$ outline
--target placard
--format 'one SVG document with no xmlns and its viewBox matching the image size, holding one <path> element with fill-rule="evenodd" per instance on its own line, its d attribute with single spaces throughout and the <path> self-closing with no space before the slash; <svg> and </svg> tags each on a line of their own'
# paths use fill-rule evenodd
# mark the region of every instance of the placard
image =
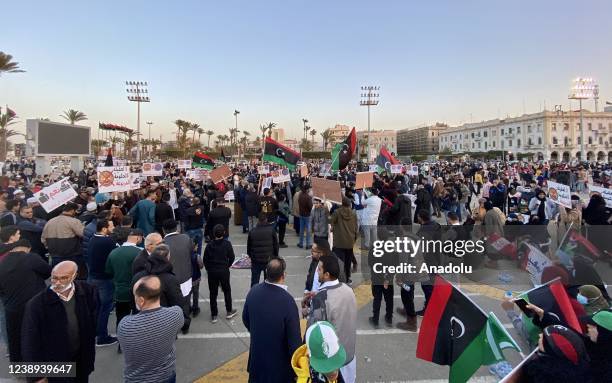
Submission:
<svg viewBox="0 0 612 383">
<path fill-rule="evenodd" d="M 178 160 L 178 164 L 177 168 L 180 169 L 191 169 L 192 167 L 192 160 Z"/>
<path fill-rule="evenodd" d="M 233 201 L 235 197 L 234 192 L 235 191 L 229 191 L 225 193 L 224 198 L 227 201 Z"/>
<path fill-rule="evenodd" d="M 570 186 L 550 181 L 547 181 L 549 198 L 555 203 L 565 207 L 571 208 L 571 195 Z"/>
<path fill-rule="evenodd" d="M 273 179 L 272 177 L 269 177 L 265 178 L 261 178 L 260 181 L 261 185 L 260 194 L 261 196 L 265 195 L 263 193 L 264 189 L 269 188 L 267 189 L 272 189 Z"/>
<path fill-rule="evenodd" d="M 307 177 L 309 173 L 308 168 L 308 166 L 304 164 L 300 168 L 300 176 L 303 177 Z"/>
<path fill-rule="evenodd" d="M 266 175 L 270 173 L 269 165 L 262 165 L 264 166 L 259 166 L 257 167 L 258 171 L 259 174 Z"/>
<path fill-rule="evenodd" d="M 356 175 L 355 189 L 360 189 L 371 188 L 373 185 L 373 177 L 374 173 L 372 172 L 357 172 Z"/>
<path fill-rule="evenodd" d="M 370 164 L 369 167 L 369 172 L 378 172 L 378 165 L 374 164 Z"/>
<path fill-rule="evenodd" d="M 412 176 L 418 176 L 419 172 L 418 166 L 416 165 L 407 165 L 406 167 L 407 173 L 407 175 Z"/>
<path fill-rule="evenodd" d="M 320 165 L 319 175 L 324 176 L 326 176 L 330 174 L 331 164 L 329 163 L 324 163 Z"/>
<path fill-rule="evenodd" d="M 341 185 L 339 181 L 324 179 L 326 178 L 316 178 L 312 177 L 311 180 L 311 184 L 313 192 L 313 196 L 322 199 L 325 197 L 328 200 L 340 204 L 342 203 Z"/>
<path fill-rule="evenodd" d="M 231 176 L 232 176 L 232 172 L 229 166 L 225 165 L 222 165 L 222 166 L 215 169 L 210 172 L 209 175 L 212 180 L 215 184 L 220 182 Z"/>
<path fill-rule="evenodd" d="M 595 185 L 589 185 L 588 187 L 591 192 L 595 192 L 600 194 L 605 201 L 606 205 L 606 207 L 611 208 L 612 208 L 612 189 L 607 189 L 603 187 L 593 186 Z"/>
<path fill-rule="evenodd" d="M 390 166 L 390 170 L 392 174 L 398 174 L 402 173 L 404 168 L 403 165 L 399 164 L 393 164 L 391 165 Z"/>
<path fill-rule="evenodd" d="M 162 176 L 163 172 L 163 164 L 161 163 L 143 163 L 142 166 L 142 174 L 145 176 Z"/>
<path fill-rule="evenodd" d="M 209 175 L 209 170 L 200 168 L 194 168 L 196 169 L 191 169 L 187 171 L 187 178 L 192 179 L 196 181 L 204 181 L 208 179 Z"/>
<path fill-rule="evenodd" d="M 271 174 L 273 178 L 273 183 L 279 184 L 281 183 L 290 181 L 290 173 L 289 169 L 285 168 L 281 169 L 273 170 Z"/>
<path fill-rule="evenodd" d="M 130 191 L 131 179 L 129 167 L 125 166 L 114 166 L 110 167 L 102 166 L 97 166 L 98 192 L 102 193 L 119 192 Z"/>
<path fill-rule="evenodd" d="M 140 173 L 130 173 L 130 185 L 129 190 L 135 190 L 140 188 L 141 187 L 142 177 Z"/>
<path fill-rule="evenodd" d="M 70 183 L 68 178 L 66 177 L 55 183 L 42 189 L 42 190 L 34 194 L 33 197 L 36 198 L 46 212 L 49 213 L 59 207 L 73 199 L 78 195 Z"/>
</svg>

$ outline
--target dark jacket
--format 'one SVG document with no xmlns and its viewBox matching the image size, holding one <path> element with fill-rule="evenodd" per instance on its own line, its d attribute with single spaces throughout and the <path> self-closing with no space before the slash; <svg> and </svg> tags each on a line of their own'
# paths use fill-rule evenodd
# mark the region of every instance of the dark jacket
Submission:
<svg viewBox="0 0 612 383">
<path fill-rule="evenodd" d="M 356 214 L 352 211 L 350 207 L 341 206 L 332 214 L 330 222 L 333 228 L 334 242 L 334 247 L 342 249 L 352 249 L 358 235 L 358 230 Z"/>
<path fill-rule="evenodd" d="M 311 211 L 313 206 L 312 197 L 307 193 L 300 193 L 299 197 L 298 198 L 299 212 L 301 217 L 310 217 Z"/>
<path fill-rule="evenodd" d="M 400 225 L 403 218 L 407 218 L 409 221 L 412 217 L 412 203 L 409 197 L 401 193 L 396 199 L 393 205 L 390 209 L 387 224 L 390 225 Z"/>
<path fill-rule="evenodd" d="M 139 272 L 144 270 L 146 265 L 149 254 L 146 249 L 142 249 L 140 253 L 137 255 L 132 264 L 132 274 L 135 274 Z"/>
<path fill-rule="evenodd" d="M 271 258 L 278 258 L 279 250 L 278 238 L 272 224 L 259 224 L 249 232 L 247 242 L 247 253 L 253 262 L 266 264 Z"/>
<path fill-rule="evenodd" d="M 161 233 L 162 231 L 164 221 L 169 219 L 174 221 L 174 215 L 172 207 L 167 203 L 162 201 L 155 206 L 155 230 Z"/>
<path fill-rule="evenodd" d="M 224 239 L 215 239 L 208 244 L 204 250 L 203 263 L 208 273 L 220 272 L 229 272 L 229 268 L 235 260 L 235 256 L 232 244 L 228 241 Z"/>
<path fill-rule="evenodd" d="M 10 311 L 14 311 L 23 310 L 27 302 L 35 295 L 46 288 L 45 280 L 50 277 L 51 269 L 50 265 L 41 259 L 37 254 L 18 252 L 10 252 L 5 257 L 0 256 L 0 297 L 4 305 L 5 310 Z"/>
<path fill-rule="evenodd" d="M 184 221 L 185 225 L 185 231 L 190 230 L 195 230 L 202 229 L 204 225 L 204 208 L 202 205 L 200 205 L 189 207 L 185 212 L 186 216 Z"/>
<path fill-rule="evenodd" d="M 247 192 L 245 196 L 245 205 L 246 211 L 248 216 L 257 216 L 259 212 L 259 203 L 257 193 L 253 191 L 254 192 Z"/>
<path fill-rule="evenodd" d="M 184 282 L 191 278 L 193 273 L 191 261 L 191 253 L 192 255 L 194 245 L 190 237 L 186 234 L 174 233 L 170 233 L 164 237 L 164 243 L 168 245 L 170 249 L 170 262 L 172 265 L 173 272 L 180 283 Z"/>
<path fill-rule="evenodd" d="M 226 235 L 229 235 L 229 223 L 231 216 L 231 210 L 225 206 L 218 206 L 210 212 L 208 217 L 208 221 L 206 225 L 206 231 L 212 238 L 212 231 L 215 225 L 219 224 L 223 225 L 226 231 Z"/>
<path fill-rule="evenodd" d="M 301 344 L 299 317 L 298 310 L 294 300 L 288 292 L 277 286 L 267 283 L 261 283 L 252 287 L 247 295 L 242 315 L 243 323 L 251 335 L 250 340 L 250 350 L 247 370 L 250 376 L 250 381 L 261 383 L 285 383 L 294 381 L 295 377 L 290 361 L 294 352 Z"/>
<path fill-rule="evenodd" d="M 144 266 L 144 269 L 135 273 L 131 284 L 132 288 L 137 281 L 144 276 L 149 275 L 156 275 L 160 279 L 162 287 L 160 300 L 161 306 L 165 307 L 178 306 L 182 308 L 186 322 L 187 328 L 190 321 L 189 317 L 190 313 L 189 304 L 187 300 L 182 294 L 179 281 L 173 272 L 173 268 L 167 259 L 154 256 L 149 256 Z"/>
<path fill-rule="evenodd" d="M 88 252 L 89 242 L 90 240 L 96 232 L 97 218 L 91 221 L 85 226 L 83 230 L 82 247 L 82 255 L 87 258 Z"/>
<path fill-rule="evenodd" d="M 305 285 L 305 290 L 308 291 L 312 291 L 313 284 L 314 280 L 315 272 L 319 262 L 313 259 L 312 259 L 310 264 L 306 278 Z"/>
<path fill-rule="evenodd" d="M 44 245 L 42 244 L 41 239 L 42 232 L 46 221 L 37 219 L 30 220 L 20 217 L 18 223 L 18 227 L 21 234 L 21 238 L 27 239 L 30 243 L 32 252 L 44 257 L 47 251 Z"/>
<path fill-rule="evenodd" d="M 35 295 L 26 305 L 22 327 L 22 356 L 24 362 L 61 362 L 76 361 L 78 368 L 88 375 L 94 370 L 96 329 L 99 303 L 95 287 L 78 280 L 74 282 L 75 291 L 72 299 L 76 299 L 76 316 L 79 323 L 79 333 L 80 347 L 75 360 L 75 356 L 71 354 L 68 340 L 67 316 L 63 305 L 57 294 L 48 288 Z"/>
<path fill-rule="evenodd" d="M 278 201 L 274 198 L 270 196 L 264 196 L 259 199 L 259 211 L 266 214 L 267 221 L 270 222 L 274 221 L 276 218 L 278 210 Z"/>
</svg>

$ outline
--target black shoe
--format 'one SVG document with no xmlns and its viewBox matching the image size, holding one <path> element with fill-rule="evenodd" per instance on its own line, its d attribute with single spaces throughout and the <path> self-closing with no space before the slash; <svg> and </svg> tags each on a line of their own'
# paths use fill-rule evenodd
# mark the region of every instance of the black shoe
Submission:
<svg viewBox="0 0 612 383">
<path fill-rule="evenodd" d="M 385 315 L 385 322 L 388 327 L 392 327 L 393 323 L 392 317 L 386 317 Z"/>
<path fill-rule="evenodd" d="M 369 316 L 368 321 L 370 324 L 371 325 L 375 328 L 379 328 L 379 324 L 378 320 L 375 320 L 374 317 L 370 317 Z"/>
<path fill-rule="evenodd" d="M 308 250 L 312 248 L 312 247 L 313 246 L 309 245 L 304 248 L 307 250 Z"/>
<path fill-rule="evenodd" d="M 228 320 L 229 320 L 233 318 L 237 315 L 238 311 L 235 309 L 233 309 L 233 310 L 227 313 L 226 318 Z"/>
<path fill-rule="evenodd" d="M 301 244 L 297 244 L 298 249 L 299 248 L 303 248 L 303 245 Z"/>
<path fill-rule="evenodd" d="M 117 353 L 120 354 L 122 354 L 121 346 L 119 345 L 117 349 Z"/>
<path fill-rule="evenodd" d="M 426 310 L 424 307 L 423 309 L 416 312 L 416 315 L 419 316 L 424 316 Z"/>
<path fill-rule="evenodd" d="M 116 337 L 108 336 L 107 338 L 96 341 L 96 347 L 100 347 L 112 345 L 117 343 L 118 341 Z"/>
<path fill-rule="evenodd" d="M 280 243 L 279 246 L 279 248 L 286 248 L 289 246 L 284 243 Z"/>
<path fill-rule="evenodd" d="M 197 317 L 199 315 L 200 311 L 201 311 L 199 307 L 192 307 L 191 309 L 191 313 L 193 317 Z"/>
</svg>

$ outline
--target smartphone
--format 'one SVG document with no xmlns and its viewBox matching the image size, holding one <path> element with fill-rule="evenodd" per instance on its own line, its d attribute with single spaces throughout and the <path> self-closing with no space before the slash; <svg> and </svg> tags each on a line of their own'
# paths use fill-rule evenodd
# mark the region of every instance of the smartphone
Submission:
<svg viewBox="0 0 612 383">
<path fill-rule="evenodd" d="M 527 317 L 531 318 L 534 316 L 534 312 L 528 308 L 527 307 L 528 303 L 525 299 L 521 298 L 519 298 L 512 301 L 519 307 L 519 308 Z"/>
</svg>

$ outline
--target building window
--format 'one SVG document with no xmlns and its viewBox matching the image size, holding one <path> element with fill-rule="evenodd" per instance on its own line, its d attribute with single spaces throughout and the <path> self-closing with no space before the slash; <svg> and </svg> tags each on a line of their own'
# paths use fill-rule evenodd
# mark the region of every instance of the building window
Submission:
<svg viewBox="0 0 612 383">
<path fill-rule="evenodd" d="M 599 130 L 603 129 L 603 124 L 601 123 L 598 124 L 598 128 Z"/>
<path fill-rule="evenodd" d="M 556 145 L 557 143 L 558 145 L 558 141 L 557 137 L 552 137 L 552 143 Z"/>
<path fill-rule="evenodd" d="M 471 136 L 472 140 L 474 138 L 474 134 L 472 131 Z"/>
<path fill-rule="evenodd" d="M 588 126 L 588 130 L 592 130 L 592 123 L 588 123 L 587 128 Z"/>
<path fill-rule="evenodd" d="M 494 140 L 492 143 L 493 148 L 497 147 L 496 146 L 496 142 Z"/>
<path fill-rule="evenodd" d="M 475 145 L 473 142 L 472 144 L 472 149 L 476 148 L 475 147 Z"/>
<path fill-rule="evenodd" d="M 590 146 L 593 142 L 593 138 L 592 137 L 588 137 L 588 143 Z"/>
<path fill-rule="evenodd" d="M 484 144 L 484 148 L 486 151 L 487 147 L 487 143 L 485 140 Z"/>
<path fill-rule="evenodd" d="M 541 145 L 542 143 L 542 137 L 538 137 L 538 145 Z"/>
<path fill-rule="evenodd" d="M 492 136 L 494 136 L 494 138 L 497 134 L 497 130 L 492 130 Z"/>
<path fill-rule="evenodd" d="M 478 147 L 480 150 L 481 146 L 481 144 L 479 141 L 478 143 Z"/>
<path fill-rule="evenodd" d="M 599 139 L 599 144 L 602 145 L 603 143 L 603 137 L 600 136 Z"/>
<path fill-rule="evenodd" d="M 564 131 L 568 131 L 569 129 L 569 123 L 564 123 Z"/>
<path fill-rule="evenodd" d="M 512 147 L 512 140 L 510 140 L 512 139 L 508 140 L 508 147 Z"/>
<path fill-rule="evenodd" d="M 512 128 L 509 128 L 508 130 L 508 134 L 512 134 L 513 133 Z"/>
<path fill-rule="evenodd" d="M 520 134 L 521 130 L 521 128 L 519 125 L 517 128 L 517 134 Z"/>
<path fill-rule="evenodd" d="M 580 130 L 581 128 L 581 124 L 579 123 L 577 123 L 577 129 Z"/>
<path fill-rule="evenodd" d="M 569 138 L 568 137 L 564 137 L 564 145 L 567 146 L 568 146 L 569 142 Z"/>
<path fill-rule="evenodd" d="M 504 135 L 504 130 L 502 127 L 501 132 L 501 133 L 499 134 Z"/>
<path fill-rule="evenodd" d="M 581 142 L 581 137 L 577 137 L 577 144 L 580 144 Z"/>
<path fill-rule="evenodd" d="M 552 123 L 552 131 L 556 131 L 556 123 Z"/>
<path fill-rule="evenodd" d="M 528 145 L 531 146 L 532 145 L 532 141 L 531 136 L 528 140 Z"/>
<path fill-rule="evenodd" d="M 485 138 L 488 136 L 488 132 L 486 131 L 485 132 L 484 130 L 483 135 Z"/>
<path fill-rule="evenodd" d="M 519 139 L 517 139 L 517 146 L 520 147 L 521 145 L 521 140 Z M 511 144 L 510 145 L 511 147 Z"/>
</svg>

